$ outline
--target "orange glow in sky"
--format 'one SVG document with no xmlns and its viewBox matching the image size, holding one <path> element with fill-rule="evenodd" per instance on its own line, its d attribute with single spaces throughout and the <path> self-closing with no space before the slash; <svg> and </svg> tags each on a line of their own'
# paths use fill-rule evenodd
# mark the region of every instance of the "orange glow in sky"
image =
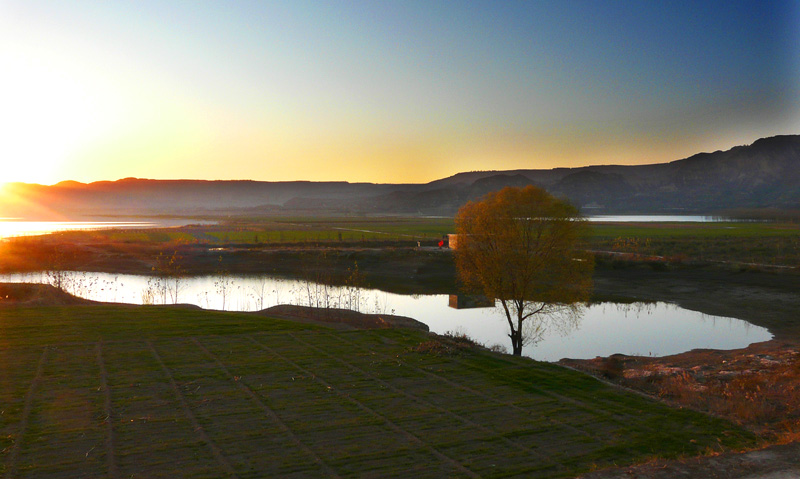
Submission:
<svg viewBox="0 0 800 479">
<path fill-rule="evenodd" d="M 10 0 L 0 4 L 0 183 L 16 181 L 50 184 L 65 180 L 88 182 L 133 177 L 168 179 L 338 180 L 388 183 L 427 182 L 463 171 L 549 168 L 604 164 L 636 164 L 672 161 L 700 152 L 726 149 L 767 136 L 800 133 L 800 8 L 795 1 L 741 2 L 719 9 L 710 2 L 689 2 L 678 5 L 644 2 L 467 2 L 462 4 L 278 2 L 240 1 L 172 5 L 146 0 L 133 4 Z"/>
</svg>

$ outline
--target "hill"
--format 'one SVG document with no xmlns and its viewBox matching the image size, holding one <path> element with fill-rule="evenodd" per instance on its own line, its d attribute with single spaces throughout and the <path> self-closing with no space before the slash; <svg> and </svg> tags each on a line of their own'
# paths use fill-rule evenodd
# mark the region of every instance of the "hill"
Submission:
<svg viewBox="0 0 800 479">
<path fill-rule="evenodd" d="M 558 196 L 567 198 L 588 212 L 609 213 L 710 213 L 721 210 L 743 208 L 800 209 L 800 135 L 761 139 L 749 145 L 711 153 L 701 153 L 688 158 L 662 164 L 627 166 L 610 165 L 540 170 L 491 171 L 462 173 L 427 184 L 429 189 L 423 193 L 409 192 L 401 194 L 403 202 L 394 201 L 395 208 L 413 209 L 415 205 L 422 211 L 430 207 L 428 199 L 434 197 L 441 200 L 437 208 L 441 211 L 454 211 L 464 202 L 481 196 L 490 184 L 492 188 L 530 184 L 542 187 Z M 448 198 L 454 200 L 445 204 Z"/>
<path fill-rule="evenodd" d="M 702 153 L 669 163 L 631 166 L 607 165 L 541 170 L 486 171 L 461 173 L 425 184 L 387 184 L 295 181 L 291 182 L 123 179 L 86 184 L 69 181 L 50 186 L 16 183 L 5 186 L 6 198 L 0 205 L 0 216 L 36 217 L 111 214 L 301 214 L 305 212 L 396 214 L 452 214 L 464 203 L 505 186 L 538 185 L 558 196 L 567 198 L 587 212 L 602 213 L 712 213 L 720 210 L 765 208 L 780 209 L 800 209 L 800 135 L 763 138 L 749 145 L 711 153 Z"/>
</svg>

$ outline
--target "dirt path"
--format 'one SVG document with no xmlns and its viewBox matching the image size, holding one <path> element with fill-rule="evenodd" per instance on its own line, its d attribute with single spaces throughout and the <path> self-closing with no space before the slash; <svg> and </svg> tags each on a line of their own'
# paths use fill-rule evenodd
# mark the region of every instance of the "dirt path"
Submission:
<svg viewBox="0 0 800 479">
<path fill-rule="evenodd" d="M 764 449 L 737 454 L 726 454 L 694 458 L 676 461 L 658 461 L 637 466 L 601 471 L 579 476 L 582 479 L 795 479 L 800 477 L 800 442 L 791 444 L 771 446 Z"/>
</svg>

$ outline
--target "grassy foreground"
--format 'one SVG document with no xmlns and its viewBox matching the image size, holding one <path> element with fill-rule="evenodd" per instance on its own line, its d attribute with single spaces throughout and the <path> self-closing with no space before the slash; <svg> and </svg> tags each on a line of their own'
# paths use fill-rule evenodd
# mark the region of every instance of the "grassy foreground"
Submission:
<svg viewBox="0 0 800 479">
<path fill-rule="evenodd" d="M 598 467 L 751 446 L 757 438 L 729 423 L 685 410 L 677 410 L 606 386 L 589 377 L 557 366 L 450 344 L 424 333 L 405 330 L 339 331 L 246 314 L 157 307 L 99 306 L 0 308 L 0 477 L 347 477 L 569 477 Z"/>
</svg>

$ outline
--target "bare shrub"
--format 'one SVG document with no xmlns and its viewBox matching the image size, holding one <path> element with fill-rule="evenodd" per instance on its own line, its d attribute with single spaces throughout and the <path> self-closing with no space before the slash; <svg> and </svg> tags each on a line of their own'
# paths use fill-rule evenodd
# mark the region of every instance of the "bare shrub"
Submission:
<svg viewBox="0 0 800 479">
<path fill-rule="evenodd" d="M 612 380 L 617 380 L 623 377 L 624 363 L 620 358 L 612 355 L 604 360 L 601 365 L 599 371 L 604 378 Z"/>
<path fill-rule="evenodd" d="M 436 335 L 431 339 L 421 343 L 411 349 L 412 351 L 416 352 L 447 356 L 461 354 L 465 352 L 483 348 L 482 345 L 471 338 L 464 331 L 448 331 L 441 335 Z"/>
<path fill-rule="evenodd" d="M 659 396 L 692 408 L 711 412 L 725 417 L 763 433 L 775 440 L 800 436 L 800 359 L 795 359 L 766 370 L 732 370 L 712 378 L 699 378 L 687 371 L 662 379 L 657 386 Z"/>
<path fill-rule="evenodd" d="M 504 354 L 508 354 L 508 348 L 502 344 L 497 343 L 486 347 L 488 350 L 497 353 Z"/>
</svg>

